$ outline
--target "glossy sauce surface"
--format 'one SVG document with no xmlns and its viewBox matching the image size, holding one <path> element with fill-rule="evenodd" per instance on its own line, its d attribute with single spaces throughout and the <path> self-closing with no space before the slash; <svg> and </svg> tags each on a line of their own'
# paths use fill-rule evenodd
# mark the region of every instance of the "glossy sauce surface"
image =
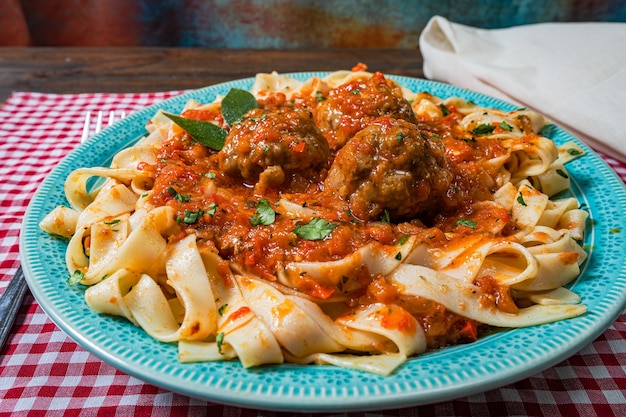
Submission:
<svg viewBox="0 0 626 417">
<path fill-rule="evenodd" d="M 455 245 L 446 232 L 454 232 L 455 240 L 474 233 L 490 234 L 510 221 L 510 213 L 491 204 L 478 209 L 474 203 L 492 200 L 496 180 L 483 161 L 507 153 L 494 139 L 472 136 L 459 125 L 461 115 L 451 108 L 448 115 L 435 121 L 421 120 L 413 115 L 408 104 L 389 106 L 389 101 L 400 101 L 381 75 L 376 74 L 367 82 L 378 87 L 382 84 L 392 98 L 375 100 L 381 107 L 367 108 L 366 113 L 382 113 L 368 120 L 368 125 L 395 126 L 378 130 L 375 135 L 392 135 L 376 141 L 363 140 L 360 146 L 351 146 L 362 130 L 354 129 L 354 115 L 362 111 L 359 100 L 341 101 L 341 109 L 347 116 L 337 113 L 344 146 L 337 146 L 337 131 L 313 124 L 328 113 L 328 102 L 320 92 L 317 97 L 287 101 L 282 94 L 266 95 L 241 125 L 230 132 L 225 145 L 231 152 L 210 150 L 196 141 L 176 125 L 158 155 L 156 166 L 142 167 L 153 172 L 155 179 L 151 201 L 154 206 L 168 205 L 176 210 L 180 231 L 174 239 L 193 233 L 197 235 L 199 244 L 215 247 L 220 256 L 241 269 L 270 281 L 277 281 L 277 272 L 290 262 L 314 261 L 333 261 L 342 259 L 369 243 L 398 246 L 410 236 L 416 236 L 419 242 L 430 248 Z M 304 276 L 299 282 L 298 290 L 318 300 L 341 300 L 349 308 L 374 302 L 400 303 L 424 326 L 430 348 L 477 339 L 477 324 L 446 310 L 443 306 L 428 300 L 399 298 L 396 289 L 379 276 L 360 267 L 351 278 L 360 284 L 349 290 Z M 354 179 L 355 165 L 337 166 L 344 148 L 361 158 L 358 163 L 368 165 L 383 179 L 387 169 L 397 171 L 411 168 L 410 162 L 400 167 L 398 161 L 407 148 L 403 146 L 397 156 L 383 154 L 389 146 L 377 147 L 379 142 L 396 146 L 409 139 L 425 149 L 441 149 L 433 168 L 419 161 L 417 182 L 432 195 L 418 197 L 425 202 L 413 215 L 393 208 L 396 202 L 391 192 L 387 200 L 353 200 L 361 195 L 342 192 L 331 184 L 334 170 L 358 183 L 355 188 L 369 186 L 362 177 Z M 301 238 L 294 231 L 309 220 L 281 214 L 280 198 L 285 199 L 330 224 L 332 228 L 326 237 L 319 239 Z M 504 308 L 511 308 L 509 290 L 494 286 L 486 277 L 480 285 L 493 293 L 493 301 L 502 299 Z M 189 110 L 183 116 L 224 125 L 220 114 L 212 111 Z M 268 225 L 253 221 L 261 206 L 274 212 L 274 218 Z M 398 106 L 411 115 L 412 122 L 394 119 Z M 265 160 L 262 149 L 272 143 L 279 144 Z M 433 161 L 430 151 L 419 151 L 423 161 Z M 359 85 L 343 86 L 343 94 L 352 94 Z M 234 157 L 245 158 L 244 167 L 237 168 Z M 320 137 L 335 145 L 319 147 Z M 342 92 L 331 91 L 328 96 L 337 98 Z M 353 213 L 355 207 L 364 207 L 363 212 Z M 345 132 L 347 122 L 355 132 Z M 367 209 L 377 203 L 378 209 Z M 300 158 L 303 153 L 312 158 Z"/>
</svg>

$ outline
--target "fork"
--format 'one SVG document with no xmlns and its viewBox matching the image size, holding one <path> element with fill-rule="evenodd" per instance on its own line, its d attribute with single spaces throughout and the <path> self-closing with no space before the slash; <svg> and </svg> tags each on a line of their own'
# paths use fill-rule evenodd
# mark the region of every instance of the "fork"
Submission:
<svg viewBox="0 0 626 417">
<path fill-rule="evenodd" d="M 24 298 L 28 287 L 23 272 L 22 266 L 20 265 L 0 298 L 0 351 L 1 351 L 11 329 Z M 82 144 L 91 136 L 91 113 L 87 112 L 85 118 L 81 139 Z M 98 111 L 93 134 L 97 134 L 102 130 L 103 118 L 103 111 Z M 109 114 L 107 125 L 110 126 L 116 121 L 116 113 L 112 110 Z M 122 119 L 126 116 L 125 112 L 121 112 L 118 118 Z"/>
</svg>

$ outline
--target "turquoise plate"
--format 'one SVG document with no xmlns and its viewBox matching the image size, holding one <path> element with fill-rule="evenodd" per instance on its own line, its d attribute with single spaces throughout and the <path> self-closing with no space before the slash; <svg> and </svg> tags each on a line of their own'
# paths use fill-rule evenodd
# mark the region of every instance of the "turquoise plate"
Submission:
<svg viewBox="0 0 626 417">
<path fill-rule="evenodd" d="M 177 362 L 177 346 L 158 342 L 125 320 L 93 313 L 83 299 L 84 288 L 68 285 L 64 258 L 66 243 L 41 231 L 37 223 L 56 206 L 67 204 L 62 190 L 65 179 L 72 170 L 81 167 L 102 166 L 118 151 L 145 133 L 144 125 L 159 108 L 179 113 L 188 99 L 210 102 L 219 94 L 224 95 L 233 87 L 249 90 L 254 80 L 250 78 L 207 87 L 168 100 L 133 114 L 97 135 L 68 155 L 42 183 L 32 200 L 25 215 L 20 241 L 21 258 L 29 286 L 42 308 L 58 326 L 80 345 L 104 361 L 125 372 L 152 384 L 189 396 L 215 402 L 262 409 L 309 411 L 351 411 L 396 408 L 448 400 L 496 388 L 533 375 L 569 357 L 599 336 L 615 320 L 626 304 L 626 266 L 623 255 L 626 251 L 626 194 L 624 184 L 602 159 L 585 145 L 557 126 L 549 125 L 543 133 L 558 144 L 574 140 L 588 153 L 567 165 L 572 177 L 573 193 L 591 213 L 584 244 L 591 254 L 583 266 L 581 276 L 570 285 L 588 307 L 588 313 L 578 318 L 530 328 L 504 330 L 485 337 L 475 343 L 442 349 L 412 358 L 388 377 L 328 366 L 275 365 L 246 370 L 237 361 L 185 364 Z M 513 105 L 464 89 L 420 79 L 390 76 L 413 91 L 427 91 L 441 97 L 459 96 L 484 106 L 513 110 Z M 301 80 L 324 73 L 298 73 L 288 75 Z"/>
</svg>

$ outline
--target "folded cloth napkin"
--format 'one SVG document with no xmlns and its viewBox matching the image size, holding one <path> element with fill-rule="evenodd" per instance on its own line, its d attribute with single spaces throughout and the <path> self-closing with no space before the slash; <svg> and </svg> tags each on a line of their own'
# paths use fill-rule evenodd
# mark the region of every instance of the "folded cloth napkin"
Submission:
<svg viewBox="0 0 626 417">
<path fill-rule="evenodd" d="M 540 112 L 593 147 L 626 162 L 626 116 L 623 108 L 626 97 L 626 23 L 547 23 L 526 25 L 502 29 L 480 29 L 451 22 L 440 16 L 434 16 L 428 23 L 420 37 L 420 47 L 424 62 L 423 72 L 427 78 L 445 82 L 506 100 Z"/>
</svg>

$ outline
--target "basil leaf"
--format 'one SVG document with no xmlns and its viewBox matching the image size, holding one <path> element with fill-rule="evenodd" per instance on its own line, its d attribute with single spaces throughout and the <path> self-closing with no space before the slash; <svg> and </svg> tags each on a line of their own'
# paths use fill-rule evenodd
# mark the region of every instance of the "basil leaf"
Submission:
<svg viewBox="0 0 626 417">
<path fill-rule="evenodd" d="M 293 232 L 299 237 L 308 240 L 321 240 L 330 235 L 333 229 L 339 225 L 337 224 L 333 224 L 321 218 L 313 218 L 310 222 L 304 225 L 299 225 L 295 228 Z"/>
<path fill-rule="evenodd" d="M 477 126 L 470 132 L 473 134 L 477 136 L 482 136 L 489 135 L 494 131 L 495 127 L 494 125 L 486 124 L 482 124 Z"/>
<path fill-rule="evenodd" d="M 247 112 L 258 107 L 257 99 L 248 91 L 235 88 L 231 88 L 227 95 L 223 99 L 221 105 L 221 111 L 225 121 L 231 126 L 236 123 L 239 123 Z"/>
<path fill-rule="evenodd" d="M 265 225 L 269 225 L 275 222 L 275 212 L 271 207 L 270 203 L 267 199 L 263 198 L 256 205 L 256 211 L 254 215 L 250 219 L 250 223 L 252 226 Z"/>
<path fill-rule="evenodd" d="M 196 141 L 209 148 L 216 150 L 221 150 L 224 145 L 225 138 L 227 134 L 226 130 L 214 124 L 209 122 L 191 119 L 186 118 L 169 113 L 163 112 L 163 114 L 179 126 L 193 137 Z"/>
</svg>

